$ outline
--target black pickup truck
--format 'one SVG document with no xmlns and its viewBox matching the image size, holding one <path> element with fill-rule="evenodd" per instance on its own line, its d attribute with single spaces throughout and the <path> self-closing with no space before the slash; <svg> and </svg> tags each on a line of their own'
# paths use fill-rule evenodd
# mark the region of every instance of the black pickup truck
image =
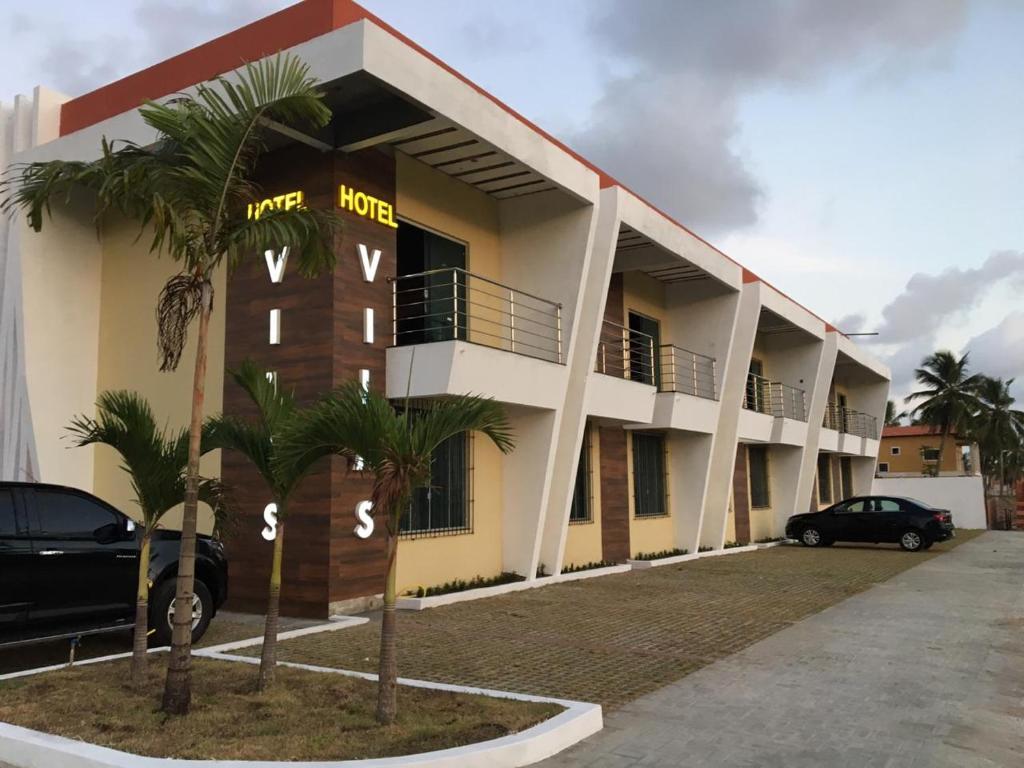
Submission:
<svg viewBox="0 0 1024 768">
<path fill-rule="evenodd" d="M 132 627 L 134 619 L 142 529 L 131 518 L 96 497 L 75 488 L 33 483 L 0 482 L 0 648 L 34 641 L 90 634 Z M 180 545 L 180 532 L 156 530 L 151 540 L 149 625 L 156 645 L 170 643 L 170 625 Z M 193 640 L 198 640 L 227 596 L 228 581 L 227 562 L 220 541 L 201 535 L 197 541 L 195 593 L 193 608 Z"/>
</svg>

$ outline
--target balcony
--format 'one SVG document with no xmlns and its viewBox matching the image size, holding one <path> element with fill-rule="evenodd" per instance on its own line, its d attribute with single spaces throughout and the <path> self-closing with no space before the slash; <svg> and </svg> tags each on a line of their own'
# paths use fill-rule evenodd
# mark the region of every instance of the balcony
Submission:
<svg viewBox="0 0 1024 768">
<path fill-rule="evenodd" d="M 746 409 L 778 418 L 786 418 L 803 422 L 807 421 L 806 393 L 802 389 L 778 382 L 750 373 L 748 376 L 743 405 Z"/>
<path fill-rule="evenodd" d="M 464 341 L 560 364 L 564 363 L 563 352 L 561 305 L 459 268 L 446 268 L 397 277 L 391 280 L 393 296 L 392 311 L 393 343 L 395 347 L 450 341 Z"/>
<path fill-rule="evenodd" d="M 549 410 L 560 407 L 567 374 L 563 353 L 561 305 L 461 269 L 447 268 L 392 278 L 392 346 L 387 351 L 387 397 L 435 397 L 456 394 L 479 394 L 507 403 Z"/>
<path fill-rule="evenodd" d="M 716 362 L 714 358 L 690 351 L 674 345 L 661 345 L 660 350 L 660 392 L 670 392 L 686 394 L 712 400 L 717 400 L 717 379 Z"/>
<path fill-rule="evenodd" d="M 601 375 L 591 377 L 587 392 L 587 408 L 590 415 L 625 422 L 650 422 L 656 390 L 655 347 L 654 340 L 650 335 L 630 329 L 606 319 L 601 326 L 595 359 L 594 372 Z"/>
<path fill-rule="evenodd" d="M 829 403 L 826 407 L 823 423 L 823 427 L 834 430 L 840 433 L 853 435 L 874 440 L 879 439 L 878 422 L 876 417 L 852 409 Z"/>
</svg>

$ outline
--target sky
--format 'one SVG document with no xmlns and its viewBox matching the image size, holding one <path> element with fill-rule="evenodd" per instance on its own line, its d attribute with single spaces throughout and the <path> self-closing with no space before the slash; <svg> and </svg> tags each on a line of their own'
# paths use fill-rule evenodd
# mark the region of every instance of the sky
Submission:
<svg viewBox="0 0 1024 768">
<path fill-rule="evenodd" d="M 1024 4 L 1015 0 L 604 0 L 369 0 L 363 5 L 842 331 L 879 333 L 857 339 L 892 368 L 895 397 L 913 391 L 913 371 L 924 356 L 941 347 L 970 354 L 973 371 L 1020 379 L 1014 393 L 1024 400 L 1024 45 Z M 105 0 L 102 7 L 73 0 L 36 0 L 31 6 L 0 0 L 0 18 L 11 31 L 0 58 L 0 101 L 42 84 L 75 96 L 290 4 L 276 0 Z"/>
</svg>

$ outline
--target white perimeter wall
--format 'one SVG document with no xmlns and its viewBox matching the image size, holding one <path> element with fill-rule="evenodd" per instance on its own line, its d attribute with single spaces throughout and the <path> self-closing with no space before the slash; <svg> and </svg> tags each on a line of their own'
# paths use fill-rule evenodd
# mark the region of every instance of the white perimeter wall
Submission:
<svg viewBox="0 0 1024 768">
<path fill-rule="evenodd" d="M 958 528 L 973 529 L 987 529 L 987 521 L 984 504 L 984 493 L 982 480 L 980 476 L 950 477 L 874 478 L 871 492 L 875 495 L 888 495 L 910 497 L 942 509 L 948 509 L 952 512 L 953 522 Z"/>
</svg>

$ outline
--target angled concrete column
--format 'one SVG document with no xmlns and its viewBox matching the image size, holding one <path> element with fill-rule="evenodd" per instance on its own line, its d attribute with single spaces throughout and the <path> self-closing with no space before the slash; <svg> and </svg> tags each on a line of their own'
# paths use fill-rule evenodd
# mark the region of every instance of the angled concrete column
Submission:
<svg viewBox="0 0 1024 768">
<path fill-rule="evenodd" d="M 734 315 L 732 340 L 724 359 L 720 361 L 720 415 L 711 450 L 706 497 L 698 538 L 699 544 L 717 549 L 722 547 L 724 543 L 738 435 L 739 420 L 758 323 L 761 305 L 761 283 L 754 281 L 743 284 Z"/>
<path fill-rule="evenodd" d="M 578 285 L 578 294 L 572 326 L 573 332 L 567 346 L 566 364 L 569 370 L 564 404 L 560 416 L 560 425 L 554 440 L 554 457 L 539 556 L 550 573 L 558 574 L 562 566 L 577 463 L 586 424 L 586 397 L 587 381 L 592 369 L 600 332 L 619 230 L 619 188 L 610 188 L 602 191 Z"/>
<path fill-rule="evenodd" d="M 675 546 L 691 553 L 696 552 L 699 544 L 701 517 L 707 493 L 714 439 L 713 435 L 672 430 L 667 433 L 670 462 L 669 475 L 670 479 L 669 496 L 674 530 Z"/>
</svg>

